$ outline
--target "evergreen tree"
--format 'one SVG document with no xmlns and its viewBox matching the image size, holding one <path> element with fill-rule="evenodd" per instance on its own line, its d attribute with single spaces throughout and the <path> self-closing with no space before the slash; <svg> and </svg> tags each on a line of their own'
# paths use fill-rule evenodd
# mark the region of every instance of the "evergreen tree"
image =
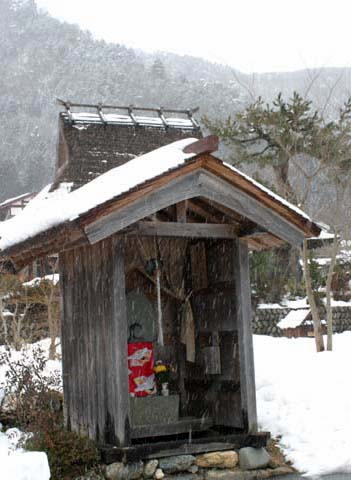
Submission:
<svg viewBox="0 0 351 480">
<path fill-rule="evenodd" d="M 274 175 L 274 184 L 279 193 L 288 200 L 306 207 L 305 203 L 312 190 L 312 182 L 319 179 L 322 174 L 332 183 L 334 215 L 338 226 L 333 225 L 336 233 L 331 265 L 328 276 L 327 287 L 327 300 L 330 307 L 330 288 L 337 251 L 336 239 L 340 236 L 341 209 L 344 208 L 339 199 L 346 200 L 345 192 L 349 191 L 351 158 L 350 150 L 351 140 L 351 98 L 340 108 L 338 118 L 333 121 L 326 121 L 320 113 L 312 108 L 312 103 L 294 91 L 293 97 L 286 101 L 280 93 L 270 106 L 260 98 L 241 112 L 223 121 L 219 120 L 213 122 L 204 117 L 204 122 L 211 132 L 217 134 L 232 150 L 232 161 L 237 164 L 255 164 L 258 168 L 269 167 Z M 323 351 L 324 347 L 318 310 L 313 292 L 311 267 L 305 241 L 303 248 L 303 257 L 306 288 L 313 316 L 317 351 Z M 271 285 L 272 292 L 283 294 L 292 265 L 298 265 L 298 258 L 292 254 L 280 259 L 280 266 Z M 292 169 L 301 174 L 304 180 L 304 188 L 300 189 L 298 183 L 292 184 Z M 331 309 L 328 309 L 328 349 L 331 349 L 331 338 L 332 332 Z M 272 274 L 272 266 L 277 263 L 272 261 L 268 264 Z M 272 253 L 275 255 L 283 253 L 281 249 Z"/>
</svg>

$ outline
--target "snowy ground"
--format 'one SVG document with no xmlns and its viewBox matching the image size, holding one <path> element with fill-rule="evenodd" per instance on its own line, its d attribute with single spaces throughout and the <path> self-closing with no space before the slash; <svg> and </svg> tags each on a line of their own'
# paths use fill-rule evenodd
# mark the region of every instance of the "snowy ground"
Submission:
<svg viewBox="0 0 351 480">
<path fill-rule="evenodd" d="M 50 471 L 46 454 L 42 452 L 26 452 L 17 444 L 23 435 L 18 429 L 12 428 L 3 433 L 0 423 L 0 480 L 49 480 L 50 476 Z M 59 361 L 48 361 L 47 364 L 46 372 L 49 373 L 55 370 L 60 370 L 61 366 Z M 43 350 L 48 351 L 50 341 L 48 339 L 37 343 L 39 344 Z M 5 375 L 6 371 L 4 367 L 0 366 L 0 385 L 5 379 Z M 21 353 L 13 351 L 12 354 L 14 359 L 21 357 Z M 3 393 L 0 387 L 0 402 L 3 397 Z M 4 350 L 4 346 L 0 346 L 0 353 Z M 29 352 L 31 351 L 33 347 L 29 347 Z"/>
<path fill-rule="evenodd" d="M 17 446 L 17 442 L 21 436 L 21 432 L 16 429 L 9 429 L 4 433 L 0 432 L 0 465 L 1 479 L 6 480 L 49 480 L 50 476 L 50 471 L 46 454 L 42 452 L 26 452 Z"/>
<path fill-rule="evenodd" d="M 334 336 L 334 351 L 316 354 L 314 350 L 314 339 L 304 338 L 297 339 L 275 338 L 264 336 L 254 336 L 254 343 L 258 416 L 260 428 L 271 432 L 273 436 L 281 436 L 280 443 L 287 456 L 299 471 L 312 475 L 324 474 L 334 472 L 351 472 L 351 438 L 349 432 L 351 424 L 351 377 L 349 371 L 351 344 L 351 331 Z"/>
<path fill-rule="evenodd" d="M 351 438 L 348 431 L 351 425 L 351 378 L 349 371 L 351 344 L 351 331 L 334 336 L 334 351 L 316 354 L 314 348 L 314 340 L 309 338 L 291 339 L 262 336 L 254 336 L 255 361 L 258 416 L 260 429 L 270 431 L 274 437 L 280 437 L 280 443 L 286 455 L 298 470 L 309 475 L 319 475 L 334 472 L 351 472 Z M 16 447 L 19 432 L 15 429 L 11 429 L 5 433 L 0 433 L 0 477 L 9 480 L 48 480 L 50 475 L 45 453 L 24 452 Z M 60 362 L 48 362 L 48 370 L 60 368 Z M 38 343 L 47 350 L 49 343 L 48 339 Z M 0 382 L 4 379 L 5 369 L 0 367 Z"/>
</svg>

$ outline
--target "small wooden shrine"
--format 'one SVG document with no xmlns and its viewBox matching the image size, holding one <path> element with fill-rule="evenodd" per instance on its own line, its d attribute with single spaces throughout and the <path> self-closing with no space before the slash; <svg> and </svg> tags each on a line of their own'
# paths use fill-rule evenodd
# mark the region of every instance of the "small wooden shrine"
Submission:
<svg viewBox="0 0 351 480">
<path fill-rule="evenodd" d="M 237 170 L 213 156 L 218 140 L 214 137 L 184 139 L 123 164 L 68 194 L 67 210 L 74 204 L 81 206 L 61 221 L 7 247 L 2 253 L 19 268 L 38 256 L 59 251 L 62 303 L 62 345 L 65 418 L 68 427 L 105 445 L 106 461 L 158 457 L 166 455 L 265 445 L 269 434 L 257 432 L 254 365 L 251 326 L 251 305 L 249 271 L 249 251 L 269 248 L 288 242 L 298 248 L 305 237 L 318 235 L 320 229 L 300 211 Z M 112 183 L 114 194 L 106 194 Z"/>
</svg>

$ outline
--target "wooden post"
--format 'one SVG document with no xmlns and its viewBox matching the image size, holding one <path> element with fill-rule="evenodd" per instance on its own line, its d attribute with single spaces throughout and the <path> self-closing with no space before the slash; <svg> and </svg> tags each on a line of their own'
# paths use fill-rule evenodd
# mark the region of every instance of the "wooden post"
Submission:
<svg viewBox="0 0 351 480">
<path fill-rule="evenodd" d="M 111 395 L 108 401 L 114 427 L 115 439 L 116 446 L 125 446 L 129 444 L 130 440 L 129 399 L 128 374 L 127 353 L 127 341 L 128 337 L 125 283 L 124 256 L 124 239 L 120 238 L 116 240 L 114 247 L 113 284 L 113 303 L 112 312 L 113 318 L 111 324 L 109 347 L 109 355 L 111 360 L 105 367 L 111 369 L 110 386 Z"/>
<path fill-rule="evenodd" d="M 176 210 L 177 222 L 182 223 L 186 223 L 187 221 L 187 212 L 188 204 L 187 200 L 185 200 L 176 204 Z"/>
<path fill-rule="evenodd" d="M 251 291 L 249 275 L 249 267 L 248 248 L 246 244 L 238 239 L 234 240 L 234 272 L 238 334 L 239 346 L 241 399 L 242 411 L 245 428 L 248 432 L 252 433 L 257 431 L 257 417 L 256 402 L 255 379 L 252 334 L 251 295 Z"/>
</svg>

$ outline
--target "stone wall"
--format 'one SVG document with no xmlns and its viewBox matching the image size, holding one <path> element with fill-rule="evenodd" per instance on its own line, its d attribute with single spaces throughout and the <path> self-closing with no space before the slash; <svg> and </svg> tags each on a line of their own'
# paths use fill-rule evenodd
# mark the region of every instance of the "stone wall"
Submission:
<svg viewBox="0 0 351 480">
<path fill-rule="evenodd" d="M 144 479 L 165 480 L 169 479 L 176 480 L 262 480 L 272 477 L 292 473 L 293 469 L 283 462 L 276 463 L 264 448 L 245 447 L 237 451 L 220 451 L 196 455 L 181 455 L 126 464 L 118 462 L 103 467 L 100 474 L 90 473 L 76 480 L 140 480 Z"/>
<path fill-rule="evenodd" d="M 340 333 L 347 330 L 351 330 L 351 307 L 345 306 L 339 306 L 337 307 L 333 307 L 333 329 L 335 333 Z"/>
<path fill-rule="evenodd" d="M 282 331 L 277 325 L 280 321 L 282 319 L 289 313 L 290 309 L 286 308 L 257 308 L 254 314 L 253 319 L 252 328 L 254 334 L 268 335 L 277 337 L 282 336 Z"/>
<path fill-rule="evenodd" d="M 281 319 L 282 319 L 289 313 L 290 309 L 288 308 L 257 308 L 254 314 L 252 326 L 254 334 L 269 335 L 278 337 L 283 335 L 282 330 L 277 325 Z M 344 331 L 351 330 L 351 306 L 337 306 L 332 308 L 333 314 L 333 329 L 335 333 L 341 333 Z"/>
</svg>

